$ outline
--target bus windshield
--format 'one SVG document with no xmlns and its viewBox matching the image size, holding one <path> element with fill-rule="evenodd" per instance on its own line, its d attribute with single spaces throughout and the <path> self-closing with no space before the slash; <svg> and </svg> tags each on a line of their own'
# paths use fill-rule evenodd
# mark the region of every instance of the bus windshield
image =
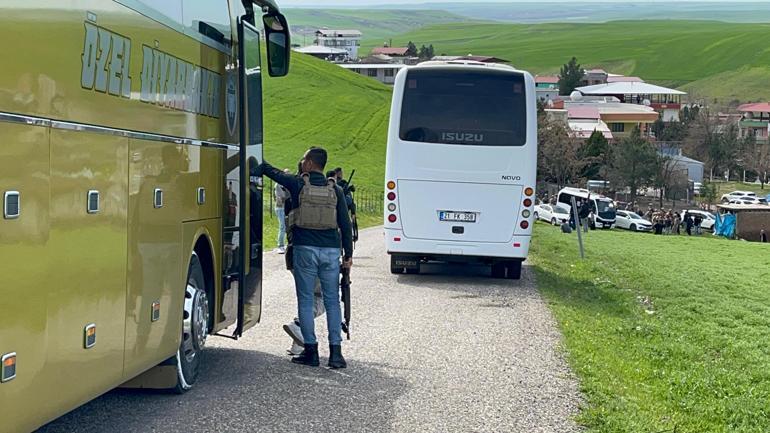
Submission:
<svg viewBox="0 0 770 433">
<path fill-rule="evenodd" d="M 401 116 L 400 137 L 403 141 L 463 145 L 496 146 L 523 146 L 526 141 L 526 105 L 524 75 L 517 73 L 492 71 L 458 70 L 425 70 L 409 70 L 405 86 Z"/>
<path fill-rule="evenodd" d="M 596 200 L 596 204 L 598 207 L 598 212 L 601 213 L 605 213 L 614 210 L 614 206 L 611 200 Z"/>
</svg>

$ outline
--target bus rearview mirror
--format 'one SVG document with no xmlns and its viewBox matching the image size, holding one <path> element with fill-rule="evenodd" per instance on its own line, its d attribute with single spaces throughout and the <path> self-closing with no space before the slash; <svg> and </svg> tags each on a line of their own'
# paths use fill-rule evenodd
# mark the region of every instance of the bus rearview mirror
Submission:
<svg viewBox="0 0 770 433">
<path fill-rule="evenodd" d="M 265 29 L 267 48 L 268 70 L 270 76 L 275 77 L 281 77 L 287 75 L 289 71 L 290 57 L 291 49 L 289 28 L 285 17 L 280 14 L 266 14 L 263 18 Z"/>
</svg>

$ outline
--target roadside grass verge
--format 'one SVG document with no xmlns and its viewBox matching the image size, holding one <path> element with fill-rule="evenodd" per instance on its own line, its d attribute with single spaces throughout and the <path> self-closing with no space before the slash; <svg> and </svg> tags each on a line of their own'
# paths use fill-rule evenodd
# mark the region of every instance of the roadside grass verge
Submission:
<svg viewBox="0 0 770 433">
<path fill-rule="evenodd" d="M 530 259 L 538 278 L 538 285 L 559 323 L 571 365 L 588 400 L 577 420 L 594 432 L 760 432 L 770 430 L 770 344 L 770 254 L 767 245 L 717 239 L 712 237 L 660 236 L 617 231 L 593 231 L 585 238 L 586 260 L 579 260 L 576 235 L 564 235 L 555 227 L 537 223 Z"/>
</svg>

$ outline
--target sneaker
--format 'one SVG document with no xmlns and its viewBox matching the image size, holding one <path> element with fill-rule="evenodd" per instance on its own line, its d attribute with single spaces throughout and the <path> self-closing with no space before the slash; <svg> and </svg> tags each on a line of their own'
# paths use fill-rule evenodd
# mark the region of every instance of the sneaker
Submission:
<svg viewBox="0 0 770 433">
<path fill-rule="evenodd" d="M 301 354 L 304 349 L 304 345 L 300 345 L 293 341 L 292 340 L 292 345 L 290 349 L 287 350 L 288 355 L 293 356 L 297 356 L 301 355 Z"/>
<path fill-rule="evenodd" d="M 286 252 L 286 247 L 279 247 L 277 250 L 278 254 L 285 254 Z"/>
<path fill-rule="evenodd" d="M 275 253 L 282 254 L 281 249 L 280 247 L 276 248 L 271 252 Z"/>
<path fill-rule="evenodd" d="M 292 339 L 295 345 L 304 346 L 304 340 L 299 325 L 293 321 L 289 323 L 284 325 L 283 324 L 283 329 Z"/>
</svg>

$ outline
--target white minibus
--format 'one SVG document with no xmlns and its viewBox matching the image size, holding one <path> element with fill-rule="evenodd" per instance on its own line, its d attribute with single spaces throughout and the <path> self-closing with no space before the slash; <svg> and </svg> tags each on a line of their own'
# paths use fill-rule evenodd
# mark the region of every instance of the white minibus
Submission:
<svg viewBox="0 0 770 433">
<path fill-rule="evenodd" d="M 598 227 L 605 228 L 610 228 L 616 223 L 616 208 L 613 200 L 600 194 L 589 191 L 590 190 L 568 187 L 566 187 L 559 191 L 557 198 L 559 202 L 571 207 L 571 201 L 574 196 L 577 202 L 585 200 L 590 201 L 592 213 L 590 219 L 590 223 L 592 230 Z"/>
<path fill-rule="evenodd" d="M 387 250 L 391 257 L 391 273 L 419 273 L 421 264 L 429 261 L 481 263 L 491 265 L 493 278 L 520 279 L 522 262 L 527 258 L 532 232 L 537 160 L 537 130 L 534 80 L 529 73 L 504 65 L 462 61 L 428 62 L 399 71 L 395 81 L 387 146 L 384 215 Z"/>
</svg>

